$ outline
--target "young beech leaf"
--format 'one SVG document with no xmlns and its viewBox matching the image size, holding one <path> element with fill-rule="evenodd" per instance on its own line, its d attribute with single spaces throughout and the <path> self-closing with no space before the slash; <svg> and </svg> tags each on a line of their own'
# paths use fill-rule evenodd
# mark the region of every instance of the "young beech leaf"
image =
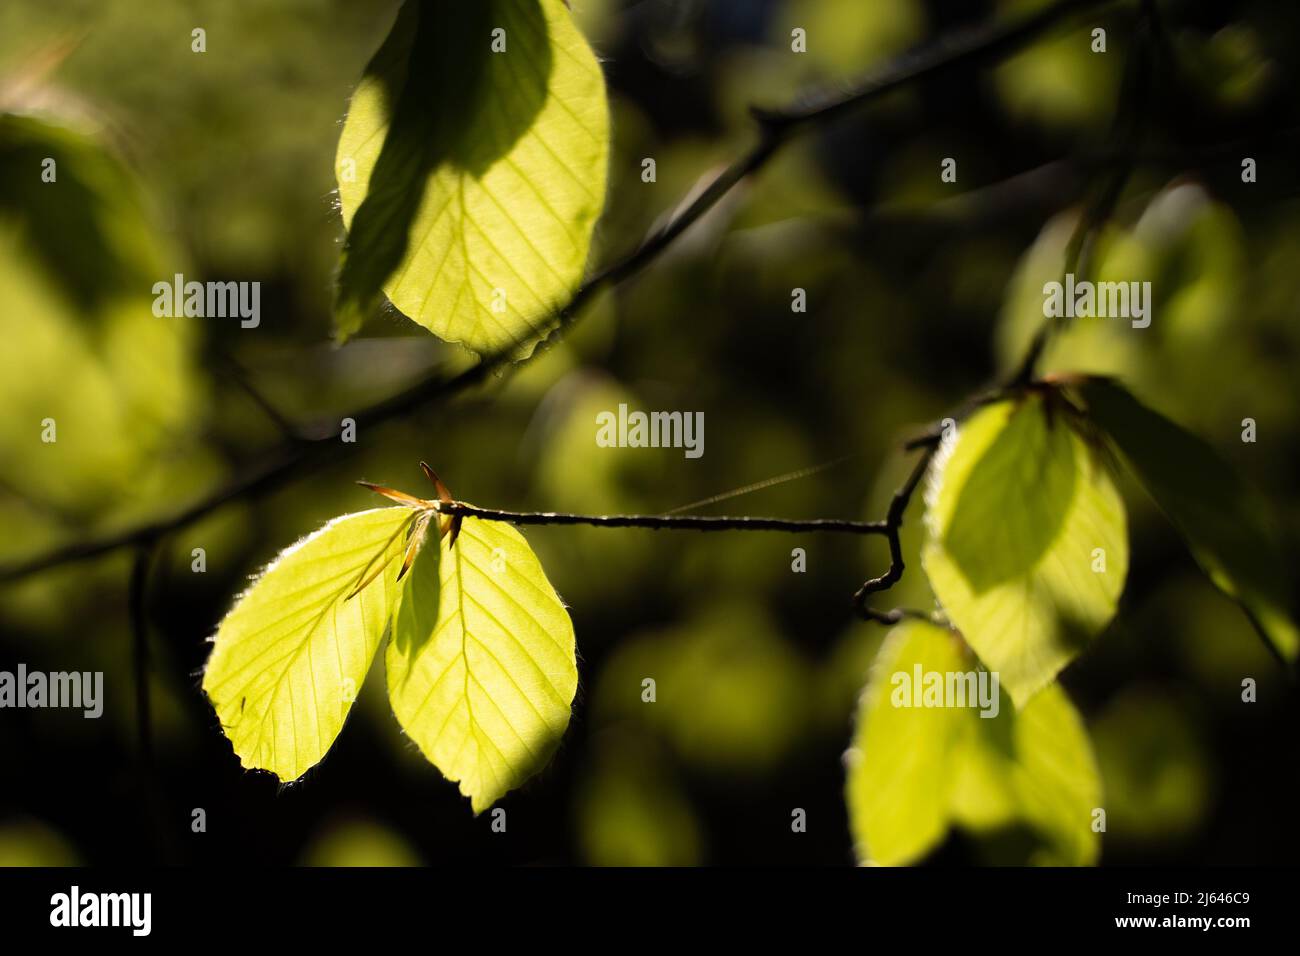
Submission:
<svg viewBox="0 0 1300 956">
<path fill-rule="evenodd" d="M 1124 506 L 1102 462 L 1060 412 L 1050 413 L 1043 397 L 1030 395 L 1017 402 L 1004 402 L 984 407 L 964 423 L 936 459 L 927 496 L 927 537 L 921 560 L 936 597 L 977 655 L 995 671 L 1018 707 L 1049 682 L 1114 615 L 1127 572 L 1128 552 Z"/>
<path fill-rule="evenodd" d="M 342 339 L 355 332 L 381 289 L 398 310 L 447 341 L 459 342 L 480 353 L 511 350 L 524 354 L 554 326 L 555 317 L 582 281 L 595 222 L 603 208 L 609 144 L 609 119 L 602 71 L 562 0 L 409 0 L 352 98 L 337 152 L 340 200 L 349 235 L 339 276 L 338 321 Z"/>
<path fill-rule="evenodd" d="M 448 534 L 436 546 L 432 533 L 407 577 L 396 608 L 386 662 L 390 702 L 400 723 L 428 759 L 469 798 L 477 815 L 545 765 L 568 724 L 577 684 L 574 631 L 568 614 L 522 535 L 509 525 L 466 517 L 453 547 Z"/>
<path fill-rule="evenodd" d="M 384 634 L 398 590 L 396 579 L 406 541 L 404 533 L 417 514 L 408 508 L 384 508 L 342 516 L 281 553 L 239 600 L 220 624 L 202 684 L 244 767 L 268 770 L 287 782 L 296 779 L 323 757 L 338 734 Z M 384 568 L 362 591 L 349 598 L 356 586 L 382 564 Z"/>
<path fill-rule="evenodd" d="M 1276 523 L 1264 501 L 1205 442 L 1145 406 L 1115 382 L 1093 378 L 1079 388 L 1092 420 L 1108 433 L 1147 490 L 1187 542 L 1195 559 L 1221 591 L 1238 602 L 1262 637 L 1284 661 L 1294 662 L 1300 652 L 1300 638 L 1286 556 L 1274 533 Z"/>
<path fill-rule="evenodd" d="M 893 629 L 882 645 L 859 706 L 853 744 L 847 756 L 846 798 L 857 855 L 864 864 L 902 865 L 917 861 L 940 842 L 952 825 L 977 833 L 1021 831 L 1031 836 L 1029 863 L 1084 866 L 1096 860 L 1100 838 L 1091 830 L 1091 811 L 1100 804 L 1100 781 L 1093 752 L 1079 716 L 1059 686 L 1046 687 L 1018 712 L 1003 693 L 994 717 L 982 717 L 978 696 L 961 707 L 944 694 L 924 696 L 926 684 L 938 679 L 946 689 L 950 675 L 975 673 L 978 663 L 953 631 L 924 622 L 910 621 Z M 922 677 L 921 707 L 911 685 L 919 666 Z"/>
<path fill-rule="evenodd" d="M 949 672 L 974 667 L 974 662 L 963 662 L 956 637 L 945 630 L 920 622 L 909 622 L 892 629 L 874 663 L 870 679 L 860 701 L 853 744 L 848 756 L 847 800 L 853 837 L 860 860 L 881 865 L 904 865 L 920 858 L 940 841 L 948 827 L 947 801 L 954 774 L 952 754 L 965 715 L 955 708 L 895 708 L 891 702 L 893 673 L 908 672 L 919 662 L 925 672 Z"/>
</svg>

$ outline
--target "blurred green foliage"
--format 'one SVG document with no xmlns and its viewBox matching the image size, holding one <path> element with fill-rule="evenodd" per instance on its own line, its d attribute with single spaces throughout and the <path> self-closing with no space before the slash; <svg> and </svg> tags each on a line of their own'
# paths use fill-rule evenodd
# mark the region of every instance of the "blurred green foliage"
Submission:
<svg viewBox="0 0 1300 956">
<path fill-rule="evenodd" d="M 988 672 L 983 672 L 984 690 L 960 707 L 940 697 L 937 706 L 925 703 L 917 678 L 976 671 L 977 662 L 952 631 L 926 622 L 908 621 L 893 629 L 882 646 L 860 704 L 852 747 L 847 755 L 848 777 L 846 796 L 857 851 L 862 863 L 899 866 L 920 859 L 955 825 L 983 834 L 1024 827 L 1028 840 L 1017 862 L 1052 865 L 1084 865 L 1096 859 L 1099 840 L 1092 820 L 1101 802 L 1101 784 L 1091 747 L 1080 717 L 1059 685 L 1045 688 L 1018 712 L 1005 692 L 998 698 Z"/>
<path fill-rule="evenodd" d="M 38 821 L 20 819 L 0 826 L 0 867 L 51 867 L 80 865 L 77 856 L 65 838 Z"/>
<path fill-rule="evenodd" d="M 314 838 L 304 850 L 300 865 L 320 867 L 409 867 L 422 865 L 419 856 L 399 834 L 376 822 L 364 819 L 343 819 L 330 825 Z"/>
<path fill-rule="evenodd" d="M 1206 759 L 1196 708 L 1167 690 L 1131 688 L 1107 704 L 1093 726 L 1100 765 L 1107 789 L 1107 837 L 1127 845 L 1175 841 L 1186 836 L 1202 823 L 1214 800 L 1213 773 Z"/>
</svg>

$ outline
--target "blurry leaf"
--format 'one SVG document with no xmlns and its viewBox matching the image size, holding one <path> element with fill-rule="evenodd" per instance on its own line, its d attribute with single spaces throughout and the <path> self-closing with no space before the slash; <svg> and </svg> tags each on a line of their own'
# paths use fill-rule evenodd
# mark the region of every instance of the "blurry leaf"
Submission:
<svg viewBox="0 0 1300 956">
<path fill-rule="evenodd" d="M 374 822 L 363 820 L 354 820 L 331 828 L 316 838 L 304 852 L 302 864 L 313 867 L 414 867 L 422 864 L 414 849 L 398 834 Z"/>
<path fill-rule="evenodd" d="M 911 621 L 893 630 L 883 645 L 860 703 L 855 735 L 848 759 L 847 799 L 851 827 L 859 859 L 879 865 L 903 865 L 919 859 L 942 839 L 948 827 L 948 803 L 957 768 L 952 756 L 966 714 L 956 708 L 896 708 L 891 703 L 891 676 L 897 671 L 909 671 L 918 663 L 925 672 L 948 672 L 968 669 L 955 637 L 944 629 Z"/>
<path fill-rule="evenodd" d="M 0 824 L 0 867 L 62 867 L 82 865 L 76 852 L 65 838 L 55 830 L 34 820 L 20 818 Z"/>
<path fill-rule="evenodd" d="M 1143 613 L 1156 616 L 1155 626 L 1168 635 L 1168 653 L 1179 658 L 1207 692 L 1219 699 L 1220 691 L 1231 689 L 1227 701 L 1234 701 L 1241 690 L 1241 674 L 1274 675 L 1285 680 L 1285 671 L 1279 672 L 1277 657 L 1267 642 L 1253 638 L 1258 634 L 1238 603 L 1216 588 L 1207 588 L 1199 567 L 1170 575 L 1143 605 Z M 1153 515 L 1153 524 L 1166 521 L 1163 515 Z M 1244 631 L 1250 631 L 1251 639 L 1237 638 Z"/>
<path fill-rule="evenodd" d="M 1090 33 L 1084 29 L 1042 38 L 1009 56 L 993 70 L 995 85 L 1007 112 L 1017 119 L 1034 121 L 1050 128 L 1069 128 L 1098 129 L 1106 123 L 1114 108 L 1119 75 L 1107 56 L 1092 53 Z M 1007 2 L 1000 4 L 1008 16 L 1017 16 L 1024 7 L 1044 5 L 1035 0 Z"/>
<path fill-rule="evenodd" d="M 579 801 L 577 813 L 586 863 L 597 866 L 692 866 L 701 863 L 703 838 L 695 811 L 657 750 L 637 735 L 620 734 L 611 741 L 603 741 L 594 760 L 596 771 L 585 783 Z"/>
<path fill-rule="evenodd" d="M 1284 661 L 1294 662 L 1300 650 L 1300 636 L 1291 602 L 1286 557 L 1272 529 L 1276 526 L 1265 503 L 1205 442 L 1138 402 L 1130 393 L 1112 381 L 1092 378 L 1079 388 L 1092 419 L 1111 436 L 1148 491 L 1188 543 L 1194 557 L 1218 588 L 1241 605 L 1261 635 Z"/>
<path fill-rule="evenodd" d="M 1076 267 L 1076 280 L 1125 283 L 1150 282 L 1146 306 L 1151 326 L 1135 329 L 1130 321 L 1096 317 L 1077 317 L 1052 336 L 1039 363 L 1042 371 L 1112 376 L 1142 391 L 1161 394 L 1168 413 L 1187 426 L 1220 427 L 1223 409 L 1244 403 L 1276 423 L 1290 416 L 1290 407 L 1273 388 L 1261 388 L 1260 378 L 1271 375 L 1270 350 L 1253 332 L 1266 310 L 1240 308 L 1246 289 L 1274 285 L 1250 274 L 1252 254 L 1243 225 L 1230 206 L 1214 201 L 1204 185 L 1179 176 L 1151 196 L 1132 227 L 1112 221 L 1097 231 L 1091 255 Z M 1079 220 L 1074 212 L 1054 216 L 1021 259 L 1005 296 L 997 334 L 1000 369 L 1009 374 L 1022 361 L 1029 343 L 1044 324 L 1044 284 L 1061 280 L 1066 264 L 1065 249 Z M 1220 402 L 1204 402 L 1207 392 L 1219 396 Z M 1269 240 L 1252 236 L 1252 242 L 1263 248 Z"/>
<path fill-rule="evenodd" d="M 884 866 L 913 863 L 935 847 L 952 824 L 982 834 L 1017 825 L 1027 828 L 1036 839 L 1025 863 L 1081 866 L 1096 861 L 1099 840 L 1091 828 L 1091 812 L 1100 803 L 1100 782 L 1089 742 L 1078 715 L 1059 686 L 1046 688 L 1018 713 L 1003 694 L 995 717 L 983 717 L 979 706 L 895 706 L 896 673 L 912 678 L 918 665 L 922 674 L 972 673 L 977 665 L 951 630 L 922 622 L 908 622 L 889 632 L 861 700 L 853 745 L 847 756 L 848 773 L 846 797 L 857 853 L 861 861 Z"/>
<path fill-rule="evenodd" d="M 1194 729 L 1193 714 L 1164 691 L 1129 690 L 1109 704 L 1092 729 L 1106 786 L 1107 827 L 1109 838 L 1129 844 L 1160 843 L 1185 836 L 1203 821 L 1210 806 L 1212 775 L 1202 743 Z"/>
<path fill-rule="evenodd" d="M 1208 37 L 1189 29 L 1181 30 L 1174 40 L 1176 54 L 1182 62 L 1196 63 L 1196 69 L 1185 71 L 1186 79 L 1196 88 L 1198 93 L 1221 108 L 1240 110 L 1256 103 L 1275 87 L 1281 75 L 1278 65 L 1270 56 L 1268 46 L 1249 23 L 1230 23 Z"/>
<path fill-rule="evenodd" d="M 24 237 L 52 280 L 57 280 L 79 310 L 91 314 L 113 297 L 146 291 L 164 271 L 148 231 L 138 188 L 125 169 L 94 141 L 74 131 L 34 117 L 0 114 L 0 216 L 15 219 L 24 224 Z M 54 182 L 41 179 L 50 160 Z"/>
<path fill-rule="evenodd" d="M 0 401 L 7 413 L 0 421 L 0 482 L 26 500 L 86 521 L 108 523 L 146 498 L 154 509 L 159 482 L 192 474 L 196 449 L 184 437 L 202 413 L 193 324 L 184 320 L 161 320 L 153 314 L 152 281 L 170 272 L 171 256 L 146 216 L 139 186 L 126 168 L 92 138 L 50 120 L 0 115 L 0 324 Z M 43 156 L 56 159 L 54 182 L 41 181 Z M 44 440 L 47 421 L 52 423 L 51 440 Z"/>
<path fill-rule="evenodd" d="M 790 52 L 793 28 L 803 28 L 807 37 L 807 56 L 795 56 L 794 61 L 810 60 L 824 74 L 843 80 L 859 76 L 888 56 L 896 55 L 919 40 L 923 34 L 925 15 L 924 4 L 916 0 L 875 0 L 871 3 L 862 3 L 858 0 L 802 0 L 798 3 L 782 3 L 772 20 L 769 43 L 784 55 Z M 806 78 L 804 83 L 787 83 L 782 94 L 787 97 L 789 89 L 810 85 Z"/>
<path fill-rule="evenodd" d="M 609 123 L 602 71 L 561 0 L 486 0 L 476 3 L 408 0 L 352 99 L 338 149 L 339 194 L 349 237 L 339 278 L 339 336 L 355 334 L 381 287 L 396 308 L 442 338 L 483 353 L 511 349 L 527 352 L 552 326 L 583 278 L 592 231 L 603 206 L 609 138 Z M 504 52 L 493 52 L 494 30 L 505 45 Z"/>
<path fill-rule="evenodd" d="M 62 299 L 51 279 L 33 262 L 19 235 L 0 224 L 0 292 L 5 300 L 0 322 L 5 347 L 0 350 L 0 394 L 7 412 L 0 422 L 0 443 L 5 481 L 18 491 L 39 490 L 43 500 L 71 510 L 81 504 L 83 492 L 94 495 L 84 479 L 88 470 L 99 483 L 132 471 L 134 443 L 130 441 L 101 441 L 102 436 L 131 436 L 116 384 L 97 354 L 94 339 L 86 333 L 81 319 Z M 54 422 L 56 442 L 39 443 L 45 420 Z M 57 370 L 62 382 L 54 380 L 50 370 Z"/>
<path fill-rule="evenodd" d="M 1066 212 L 1053 217 L 1044 225 L 1032 246 L 1023 254 L 1007 289 L 996 334 L 999 368 L 1008 375 L 1022 362 L 1027 348 L 1044 323 L 1044 284 L 1060 280 L 1066 261 L 1066 250 L 1078 223 L 1078 213 Z M 1152 329 L 1134 330 L 1128 322 L 1091 318 L 1072 321 L 1050 340 L 1040 361 L 1044 370 L 1082 371 L 1134 377 L 1148 361 Z M 1151 249 L 1112 223 L 1097 232 L 1095 262 L 1096 281 L 1129 281 L 1152 274 L 1157 268 Z"/>
<path fill-rule="evenodd" d="M 676 629 L 625 639 L 602 673 L 596 693 L 596 710 L 602 720 L 634 717 L 661 731 L 681 757 L 696 767 L 714 774 L 771 772 L 786 758 L 809 726 L 813 713 L 815 677 L 806 663 L 776 631 L 770 618 L 759 608 L 747 603 L 718 601 Z M 654 702 L 645 700 L 647 678 L 654 681 Z"/>
<path fill-rule="evenodd" d="M 290 782 L 321 760 L 338 735 L 383 636 L 396 595 L 399 559 L 405 545 L 402 533 L 414 514 L 408 508 L 383 508 L 342 516 L 280 554 L 221 621 L 202 684 L 243 767 L 267 770 Z M 383 571 L 360 593 L 349 599 L 356 585 L 386 561 Z"/>
<path fill-rule="evenodd" d="M 953 820 L 975 831 L 989 830 L 1010 821 L 1025 823 L 1045 841 L 1028 862 L 1045 865 L 1086 865 L 1096 862 L 1100 840 L 1092 828 L 1092 811 L 1101 805 L 1102 781 L 1083 722 L 1061 687 L 1057 683 L 1042 690 L 1022 711 L 1013 711 L 1005 697 L 998 718 L 967 721 L 967 739 L 959 746 L 963 757 L 952 797 Z M 997 781 L 1004 789 L 1008 817 L 984 816 L 988 808 L 980 794 L 980 771 L 982 767 L 985 782 Z M 988 798 L 996 807 L 999 797 Z"/>
<path fill-rule="evenodd" d="M 398 721 L 423 752 L 471 801 L 476 815 L 545 766 L 567 726 L 577 683 L 574 631 L 568 613 L 546 578 L 541 565 L 520 533 L 508 524 L 465 518 L 453 548 L 448 534 L 435 548 L 432 537 L 416 559 L 399 599 L 386 660 L 390 701 Z"/>
<path fill-rule="evenodd" d="M 1113 616 L 1127 571 L 1128 551 L 1123 505 L 1100 459 L 1073 430 L 1060 410 L 1051 415 L 1043 398 L 1029 395 L 1019 402 L 1004 402 L 983 408 L 960 426 L 956 438 L 941 451 L 932 470 L 926 518 L 928 534 L 922 563 L 935 593 L 953 623 L 988 667 L 997 671 L 1018 708 L 1047 684 Z"/>
</svg>

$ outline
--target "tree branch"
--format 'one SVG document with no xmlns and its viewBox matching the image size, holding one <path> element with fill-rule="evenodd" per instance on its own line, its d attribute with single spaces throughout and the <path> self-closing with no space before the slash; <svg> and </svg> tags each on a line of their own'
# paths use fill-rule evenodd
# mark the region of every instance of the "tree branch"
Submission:
<svg viewBox="0 0 1300 956">
<path fill-rule="evenodd" d="M 870 522 L 823 518 L 803 520 L 745 516 L 640 515 L 595 515 L 549 512 L 517 512 L 482 508 L 459 502 L 440 504 L 438 511 L 442 514 L 522 525 L 588 525 L 601 527 L 638 528 L 658 530 L 731 531 L 829 532 L 860 534 L 886 534 L 888 530 L 884 522 Z"/>
<path fill-rule="evenodd" d="M 939 446 L 940 440 L 937 434 L 925 437 L 924 444 L 914 445 L 924 449 L 905 482 L 893 495 L 883 526 L 889 542 L 890 564 L 887 570 L 880 576 L 867 580 L 854 595 L 853 604 L 858 613 L 865 619 L 889 625 L 895 624 L 905 616 L 912 616 L 918 613 L 896 608 L 886 612 L 877 611 L 866 604 L 869 596 L 889 589 L 900 580 L 905 569 L 901 546 L 901 526 L 913 494 L 925 475 Z"/>
<path fill-rule="evenodd" d="M 630 253 L 584 282 L 560 314 L 557 327 L 547 338 L 548 343 L 575 322 L 596 293 L 636 275 L 740 182 L 763 167 L 784 143 L 805 130 L 828 124 L 854 110 L 907 85 L 963 67 L 993 61 L 1011 53 L 1070 16 L 1117 2 L 1113 0 L 1061 0 L 1053 5 L 1010 24 L 994 24 L 937 40 L 919 51 L 898 58 L 845 93 L 804 97 L 803 104 L 778 111 L 753 110 L 760 129 L 757 144 L 723 171 L 710 184 Z M 330 423 L 319 428 L 302 428 L 222 487 L 177 514 L 89 541 L 74 543 L 0 570 L 0 583 L 17 580 L 48 569 L 144 543 L 185 526 L 234 500 L 269 490 L 293 478 L 308 463 L 343 455 L 356 447 L 337 441 L 338 425 Z M 426 405 L 465 392 L 512 365 L 512 349 L 484 356 L 478 364 L 456 374 L 435 376 L 365 408 L 353 416 L 359 427 L 381 423 Z"/>
</svg>

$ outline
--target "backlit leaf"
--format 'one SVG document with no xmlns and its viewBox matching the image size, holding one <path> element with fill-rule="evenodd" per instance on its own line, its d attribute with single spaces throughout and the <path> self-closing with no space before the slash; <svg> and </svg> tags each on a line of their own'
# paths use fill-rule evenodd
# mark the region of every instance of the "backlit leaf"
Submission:
<svg viewBox="0 0 1300 956">
<path fill-rule="evenodd" d="M 399 599 L 386 660 L 390 701 L 399 722 L 429 760 L 471 800 L 474 814 L 481 812 L 544 766 L 567 726 L 577 685 L 575 639 L 571 620 L 522 534 L 507 524 L 466 517 L 453 547 L 448 534 L 436 547 L 432 532 L 412 567 Z"/>
<path fill-rule="evenodd" d="M 415 514 L 408 508 L 383 508 L 342 516 L 280 554 L 240 599 L 220 624 L 202 684 L 244 767 L 268 770 L 283 780 L 294 781 L 323 757 L 340 731 L 387 627 L 397 590 L 396 578 L 405 541 L 404 530 Z M 355 586 L 385 561 L 384 570 L 358 594 L 350 598 Z"/>
<path fill-rule="evenodd" d="M 934 591 L 952 623 L 989 668 L 996 670 L 1017 706 L 1023 706 L 1034 693 L 1049 682 L 1114 615 L 1127 572 L 1128 552 L 1124 506 L 1101 460 L 1059 411 L 1050 414 L 1044 398 L 1031 395 L 1018 402 L 1003 402 L 983 408 L 966 421 L 937 457 L 927 498 L 927 539 L 921 559 Z"/>
<path fill-rule="evenodd" d="M 966 669 L 955 637 L 939 627 L 909 622 L 894 629 L 883 645 L 860 703 L 855 736 L 848 760 L 847 798 L 851 827 L 860 860 L 881 865 L 902 865 L 920 858 L 941 840 L 948 828 L 948 800 L 955 776 L 955 763 L 950 757 L 961 731 L 962 713 L 954 708 L 902 709 L 891 705 L 891 677 L 896 671 L 909 670 L 918 662 L 924 670 L 945 672 Z"/>
<path fill-rule="evenodd" d="M 583 278 L 593 227 L 604 205 L 610 123 L 601 69 L 562 0 L 480 0 L 474 3 L 408 0 L 352 99 L 338 149 L 339 196 L 349 236 L 339 280 L 339 334 L 345 338 L 355 332 L 381 289 L 397 309 L 446 341 L 459 342 L 480 353 L 508 350 L 529 351 L 551 328 Z"/>
<path fill-rule="evenodd" d="M 911 686 L 895 675 L 941 675 L 977 673 L 978 662 L 953 631 L 924 622 L 912 620 L 893 629 L 885 640 L 860 703 L 853 745 L 849 752 L 846 796 L 857 855 L 865 864 L 902 865 L 919 860 L 938 845 L 953 825 L 980 835 L 1019 831 L 1029 836 L 1024 863 L 1084 866 L 1096 860 L 1100 841 L 1092 829 L 1092 810 L 1100 805 L 1100 777 L 1082 721 L 1059 686 L 1044 688 L 1023 710 L 1015 711 L 1005 693 L 998 697 L 996 716 L 980 716 L 988 702 L 968 701 L 965 707 L 943 699 L 944 706 L 908 706 Z"/>
<path fill-rule="evenodd" d="M 1239 603 L 1263 638 L 1283 660 L 1294 662 L 1300 652 L 1300 638 L 1288 580 L 1286 556 L 1273 530 L 1276 524 L 1263 500 L 1205 442 L 1144 405 L 1123 388 L 1110 380 L 1092 379 L 1079 388 L 1092 418 L 1108 433 L 1153 498 L 1188 543 L 1195 559 L 1219 589 Z"/>
<path fill-rule="evenodd" d="M 93 522 L 109 523 L 139 506 L 151 507 L 160 488 L 201 482 L 207 463 L 197 444 L 203 431 L 204 389 L 196 360 L 201 330 L 190 320 L 154 316 L 152 282 L 183 270 L 174 249 L 154 228 L 142 187 L 130 168 L 96 137 L 55 116 L 0 116 L 0 358 L 0 485 L 24 499 L 48 505 L 50 512 L 76 516 L 83 534 Z M 44 421 L 57 425 L 57 432 L 33 454 L 33 444 Z M 41 181 L 46 161 L 54 181 Z"/>
</svg>

